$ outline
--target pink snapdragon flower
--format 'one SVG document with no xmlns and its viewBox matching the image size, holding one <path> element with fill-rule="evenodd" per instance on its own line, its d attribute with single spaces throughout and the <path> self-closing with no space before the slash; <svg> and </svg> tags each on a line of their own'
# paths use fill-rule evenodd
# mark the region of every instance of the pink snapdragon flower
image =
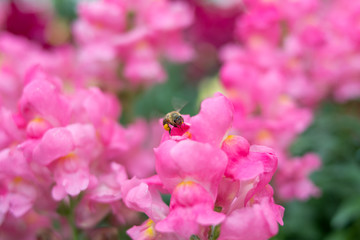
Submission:
<svg viewBox="0 0 360 240">
<path fill-rule="evenodd" d="M 241 216 L 242 212 L 251 219 L 261 218 L 262 225 L 257 225 L 250 220 L 244 225 L 244 230 L 252 227 L 261 226 L 259 230 L 263 235 L 269 237 L 277 233 L 277 222 L 282 223 L 283 208 L 275 204 L 272 197 L 273 193 L 269 183 L 276 169 L 277 159 L 272 150 L 268 148 L 259 146 L 251 146 L 244 138 L 231 136 L 226 138 L 227 133 L 232 125 L 234 108 L 229 100 L 221 94 L 217 94 L 212 98 L 202 101 L 200 113 L 194 117 L 184 116 L 184 127 L 174 127 L 169 133 L 165 132 L 160 146 L 155 149 L 157 176 L 152 178 L 151 182 L 138 184 L 132 188 L 134 193 L 139 191 L 141 185 L 146 189 L 151 186 L 158 186 L 158 191 L 166 191 L 171 194 L 170 207 L 160 218 L 154 219 L 154 212 L 138 205 L 156 203 L 149 193 L 146 202 L 144 198 L 139 199 L 131 208 L 144 211 L 150 218 L 149 222 L 140 227 L 135 227 L 128 231 L 131 236 L 142 236 L 142 239 L 161 239 L 162 234 L 174 234 L 181 239 L 187 239 L 194 235 L 204 239 L 208 239 L 210 230 L 218 225 L 221 233 L 222 225 L 235 224 L 232 215 L 239 212 Z M 268 214 L 258 213 L 265 210 Z M 258 239 L 265 239 L 259 235 Z M 136 196 L 141 196 L 139 192 Z"/>
</svg>

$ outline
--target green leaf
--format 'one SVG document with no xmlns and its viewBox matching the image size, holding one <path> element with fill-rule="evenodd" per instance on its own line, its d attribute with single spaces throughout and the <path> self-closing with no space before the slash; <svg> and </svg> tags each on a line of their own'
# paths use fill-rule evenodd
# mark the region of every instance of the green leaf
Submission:
<svg viewBox="0 0 360 240">
<path fill-rule="evenodd" d="M 347 225 L 356 219 L 360 219 L 360 196 L 357 196 L 352 198 L 345 201 L 340 207 L 334 216 L 331 221 L 332 226 L 333 226 L 338 229 L 344 228 Z"/>
<path fill-rule="evenodd" d="M 165 83 L 156 85 L 154 86 L 139 97 L 135 102 L 135 115 L 138 116 L 148 118 L 161 118 L 167 113 L 171 111 L 178 110 L 177 107 L 179 106 L 173 106 L 174 101 L 186 103 L 181 112 L 183 114 L 188 114 L 193 115 L 198 112 L 198 107 L 196 103 L 197 95 L 197 88 L 196 83 L 187 82 L 187 81 L 184 77 L 185 66 L 179 65 L 167 65 L 166 70 L 167 68 L 168 79 Z"/>
</svg>

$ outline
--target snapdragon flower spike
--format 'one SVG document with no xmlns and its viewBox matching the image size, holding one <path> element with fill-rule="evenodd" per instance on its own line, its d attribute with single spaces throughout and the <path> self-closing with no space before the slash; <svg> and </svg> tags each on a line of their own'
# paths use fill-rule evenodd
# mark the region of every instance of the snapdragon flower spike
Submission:
<svg viewBox="0 0 360 240">
<path fill-rule="evenodd" d="M 236 228 L 237 214 L 250 219 L 244 224 L 243 229 L 260 227 L 259 239 L 272 236 L 277 233 L 277 222 L 281 223 L 283 208 L 274 203 L 272 189 L 268 184 L 277 167 L 277 159 L 272 150 L 266 147 L 258 146 L 250 146 L 246 139 L 238 136 L 225 137 L 232 124 L 233 118 L 233 107 L 228 99 L 219 93 L 212 98 L 207 99 L 202 103 L 200 113 L 194 117 L 184 116 L 184 124 L 189 123 L 185 132 L 179 127 L 171 128 L 178 131 L 173 135 L 172 131 L 163 134 L 169 137 L 163 137 L 162 142 L 159 147 L 155 149 L 157 175 L 147 181 L 159 187 L 158 192 L 164 189 L 171 194 L 170 209 L 160 218 L 154 219 L 153 206 L 145 201 L 150 202 L 154 201 L 151 194 L 146 194 L 148 187 L 144 182 L 131 186 L 132 195 L 124 194 L 124 200 L 128 207 L 145 212 L 150 218 L 150 225 L 144 224 L 139 227 L 132 228 L 128 233 L 143 239 L 162 239 L 163 234 L 174 234 L 181 239 L 188 239 L 192 236 L 208 239 L 212 228 L 216 226 L 221 230 L 222 223 L 226 223 L 224 236 L 231 235 L 232 228 Z M 260 224 L 253 224 L 251 219 L 259 219 Z M 130 196 L 135 200 L 138 195 L 140 200 L 128 202 Z"/>
</svg>

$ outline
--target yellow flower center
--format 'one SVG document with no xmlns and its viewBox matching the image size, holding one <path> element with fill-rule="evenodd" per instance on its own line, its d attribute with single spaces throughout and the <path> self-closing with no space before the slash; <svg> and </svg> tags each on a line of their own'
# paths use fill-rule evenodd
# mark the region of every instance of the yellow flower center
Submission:
<svg viewBox="0 0 360 240">
<path fill-rule="evenodd" d="M 185 181 L 183 181 L 177 185 L 180 187 L 181 186 L 191 186 L 195 183 L 193 181 L 187 180 Z"/>
</svg>

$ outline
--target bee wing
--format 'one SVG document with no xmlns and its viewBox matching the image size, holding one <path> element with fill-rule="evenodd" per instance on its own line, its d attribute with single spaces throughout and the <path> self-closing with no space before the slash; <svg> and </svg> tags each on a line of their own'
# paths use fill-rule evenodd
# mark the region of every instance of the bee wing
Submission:
<svg viewBox="0 0 360 240">
<path fill-rule="evenodd" d="M 164 114 L 159 111 L 152 111 L 150 115 L 150 119 L 163 119 L 165 116 L 165 114 Z"/>
<path fill-rule="evenodd" d="M 172 106 L 175 111 L 180 112 L 188 103 L 189 102 L 183 99 L 174 97 L 172 100 Z"/>
</svg>

